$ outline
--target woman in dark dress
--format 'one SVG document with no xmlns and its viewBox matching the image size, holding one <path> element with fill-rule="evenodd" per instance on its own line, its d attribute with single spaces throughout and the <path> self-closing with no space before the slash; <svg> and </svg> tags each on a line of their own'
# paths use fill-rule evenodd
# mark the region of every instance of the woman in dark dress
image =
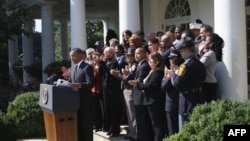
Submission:
<svg viewBox="0 0 250 141">
<path fill-rule="evenodd" d="M 163 137 L 163 121 L 164 117 L 163 113 L 164 103 L 164 95 L 162 91 L 161 90 L 161 82 L 164 75 L 163 65 L 164 67 L 162 56 L 158 53 L 154 53 L 150 55 L 149 59 L 149 63 L 151 70 L 148 75 L 143 81 L 144 82 L 138 82 L 138 80 L 130 80 L 129 83 L 143 92 L 143 111 L 144 111 L 143 115 L 145 119 L 143 125 L 137 124 L 137 128 L 138 132 L 144 128 L 148 128 L 143 135 L 145 137 L 140 137 L 138 134 L 138 140 L 143 141 L 162 141 Z"/>
</svg>

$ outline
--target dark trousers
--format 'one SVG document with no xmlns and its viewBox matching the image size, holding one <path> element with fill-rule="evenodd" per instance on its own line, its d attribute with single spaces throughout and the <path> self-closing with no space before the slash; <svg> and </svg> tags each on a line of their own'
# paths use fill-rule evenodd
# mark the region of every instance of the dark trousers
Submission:
<svg viewBox="0 0 250 141">
<path fill-rule="evenodd" d="M 180 93 L 179 98 L 179 129 L 180 131 L 184 123 L 185 122 L 189 121 L 189 116 L 190 116 L 192 112 L 194 107 L 198 104 L 203 104 L 204 102 L 204 94 L 203 92 L 200 92 L 196 93 Z"/>
<path fill-rule="evenodd" d="M 89 107 L 92 107 L 92 101 L 91 94 L 88 94 L 84 93 L 89 96 L 83 97 L 84 96 L 80 95 L 80 107 L 78 111 L 78 141 L 92 141 L 93 139 L 93 127 L 92 108 Z"/>
<path fill-rule="evenodd" d="M 149 118 L 150 116 L 149 124 L 151 124 L 152 128 L 151 126 L 153 133 L 153 140 L 151 141 L 162 141 L 163 139 L 163 120 L 165 116 L 164 115 L 162 111 L 163 107 L 163 105 L 157 104 L 147 105 L 148 112 Z"/>
<path fill-rule="evenodd" d="M 120 99 L 121 94 L 119 88 L 118 90 L 113 88 L 114 89 L 108 88 L 104 88 L 103 99 L 104 97 L 104 129 L 110 134 L 116 135 L 120 133 L 120 129 L 121 115 L 121 107 L 122 107 Z"/>
<path fill-rule="evenodd" d="M 179 131 L 178 118 L 178 111 L 174 112 L 172 112 L 166 111 L 166 115 L 167 125 L 168 136 L 172 135 L 178 132 Z"/>
<path fill-rule="evenodd" d="M 202 88 L 205 95 L 205 101 L 207 102 L 211 102 L 212 100 L 216 100 L 217 96 L 217 94 L 218 84 L 216 83 L 205 83 L 207 82 L 204 83 Z"/>
<path fill-rule="evenodd" d="M 164 115 L 162 111 L 162 106 L 154 104 L 152 105 L 143 105 L 145 106 L 137 105 L 135 107 L 136 113 L 136 117 L 138 136 L 138 141 L 162 141 L 163 139 L 163 119 Z"/>
<path fill-rule="evenodd" d="M 103 127 L 104 116 L 103 101 L 103 97 L 102 93 L 97 93 L 99 94 L 93 93 L 93 119 L 94 126 L 96 130 L 101 130 Z"/>
<path fill-rule="evenodd" d="M 147 123 L 150 119 L 148 115 L 147 117 L 147 110 L 146 106 L 140 105 L 135 105 L 136 120 L 137 128 L 137 141 L 153 141 L 153 136 L 152 132 L 154 131 L 150 130 L 153 128 L 148 124 L 144 124 Z"/>
</svg>

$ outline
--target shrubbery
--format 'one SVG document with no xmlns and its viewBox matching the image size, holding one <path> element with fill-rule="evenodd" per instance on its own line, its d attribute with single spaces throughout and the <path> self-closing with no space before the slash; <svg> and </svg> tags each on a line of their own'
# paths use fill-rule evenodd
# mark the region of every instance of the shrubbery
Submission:
<svg viewBox="0 0 250 141">
<path fill-rule="evenodd" d="M 7 120 L 9 120 L 5 114 L 0 111 L 0 140 L 3 141 L 15 141 L 16 139 L 14 131 L 15 127 L 13 125 L 10 121 Z"/>
<path fill-rule="evenodd" d="M 8 106 L 7 113 L 0 116 L 1 124 L 3 124 L 3 127 L 6 127 L 6 130 L 11 127 L 11 129 L 9 129 L 12 133 L 11 137 L 22 138 L 30 138 L 45 137 L 45 129 L 44 125 L 43 114 L 41 109 L 39 105 L 39 92 L 28 92 L 19 95 L 11 102 L 10 102 Z M 1 139 L 2 135 L 2 132 L 0 132 L 0 140 L 7 140 L 5 139 Z"/>
<path fill-rule="evenodd" d="M 250 101 L 243 102 L 239 102 L 235 100 L 225 99 L 221 99 L 223 100 L 213 101 L 210 103 L 206 103 L 202 105 L 200 105 L 194 108 L 193 112 L 190 118 L 190 122 L 186 123 L 179 133 L 171 136 L 165 139 L 164 141 L 223 141 L 223 139 L 224 125 L 229 124 L 237 125 L 241 125 L 250 124 Z"/>
<path fill-rule="evenodd" d="M 179 133 L 176 134 L 164 139 L 164 141 L 223 141 L 223 136 L 224 125 L 230 124 L 245 125 L 245 124 L 250 125 L 250 101 L 243 102 L 239 102 L 235 100 L 225 99 L 215 101 L 210 102 L 212 103 L 206 103 L 195 107 L 192 114 L 190 118 L 190 122 L 186 123 Z M 29 92 L 18 95 L 12 102 L 10 102 L 6 113 L 0 111 L 0 140 L 7 141 L 13 141 L 18 138 L 38 138 L 46 136 L 44 123 L 42 111 L 38 103 L 39 101 L 39 92 Z"/>
</svg>

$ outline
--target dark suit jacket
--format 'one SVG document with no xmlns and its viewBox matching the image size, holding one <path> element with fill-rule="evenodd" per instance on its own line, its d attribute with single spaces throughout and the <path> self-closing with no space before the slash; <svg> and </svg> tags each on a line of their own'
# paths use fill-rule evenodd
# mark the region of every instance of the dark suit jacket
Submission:
<svg viewBox="0 0 250 141">
<path fill-rule="evenodd" d="M 163 92 L 161 90 L 161 85 L 162 79 L 164 75 L 164 71 L 160 69 L 159 69 L 152 71 L 152 72 L 145 82 L 145 83 L 142 82 L 137 84 L 138 89 L 143 90 L 144 92 L 143 106 L 144 105 L 159 104 L 163 104 L 164 100 Z"/>
<path fill-rule="evenodd" d="M 145 141 L 158 141 L 162 140 L 163 135 L 162 131 L 163 127 L 163 120 L 164 96 L 162 91 L 161 90 L 161 84 L 162 78 L 164 74 L 163 70 L 159 69 L 152 71 L 151 74 L 146 77 L 146 79 L 144 83 L 142 82 L 138 83 L 136 87 L 139 89 L 144 91 L 143 98 L 143 106 L 139 109 L 140 111 L 136 113 L 138 126 L 138 137 L 143 138 L 140 140 Z"/>
<path fill-rule="evenodd" d="M 119 93 L 120 89 L 120 80 L 116 77 L 112 75 L 111 76 L 110 70 L 113 69 L 119 69 L 119 66 L 117 61 L 116 58 L 113 58 L 105 62 L 101 61 L 100 64 L 100 70 L 103 74 L 103 80 L 102 84 L 103 82 L 104 91 L 109 92 L 116 95 Z"/>
<path fill-rule="evenodd" d="M 80 87 L 79 91 L 84 89 L 85 90 L 90 91 L 94 84 L 94 74 L 93 67 L 87 63 L 86 62 L 82 62 L 78 68 L 76 72 L 75 72 L 75 66 L 72 71 L 76 73 L 71 73 L 70 82 L 75 83 L 73 82 L 77 83 L 81 83 L 81 89 Z"/>
<path fill-rule="evenodd" d="M 81 88 L 78 89 L 78 91 L 80 99 L 80 107 L 78 111 L 78 140 L 93 140 L 92 121 L 92 109 L 89 107 L 92 107 L 92 99 L 91 88 L 93 87 L 94 83 L 94 76 L 93 67 L 87 63 L 86 62 L 82 62 L 78 68 L 77 71 L 75 71 L 75 67 L 73 68 L 70 79 L 70 82 L 75 83 L 81 83 Z"/>
<path fill-rule="evenodd" d="M 145 60 L 142 61 L 142 62 L 137 65 L 137 68 L 135 74 L 135 79 L 137 79 L 141 82 L 143 82 L 143 80 L 148 74 L 151 68 L 150 67 L 147 61 Z M 136 90 L 136 88 L 134 88 L 132 93 L 133 93 L 134 100 L 134 104 L 137 105 L 143 105 L 143 95 L 139 92 L 141 91 Z"/>
</svg>

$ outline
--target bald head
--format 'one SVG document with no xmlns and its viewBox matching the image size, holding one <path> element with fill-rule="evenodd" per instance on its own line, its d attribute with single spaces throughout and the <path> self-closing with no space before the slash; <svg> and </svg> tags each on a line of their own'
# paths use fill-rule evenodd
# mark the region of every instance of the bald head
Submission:
<svg viewBox="0 0 250 141">
<path fill-rule="evenodd" d="M 142 60 L 146 58 L 146 55 L 147 53 L 144 48 L 140 47 L 141 48 L 137 48 L 135 51 L 135 57 L 136 61 L 140 62 Z"/>
<path fill-rule="evenodd" d="M 168 48 L 172 46 L 174 38 L 174 34 L 170 32 L 166 32 L 161 38 L 160 44 L 161 48 Z"/>
<path fill-rule="evenodd" d="M 137 48 L 135 52 L 142 53 L 142 54 L 146 54 L 146 52 L 144 48 L 140 47 L 138 48 Z"/>
</svg>

